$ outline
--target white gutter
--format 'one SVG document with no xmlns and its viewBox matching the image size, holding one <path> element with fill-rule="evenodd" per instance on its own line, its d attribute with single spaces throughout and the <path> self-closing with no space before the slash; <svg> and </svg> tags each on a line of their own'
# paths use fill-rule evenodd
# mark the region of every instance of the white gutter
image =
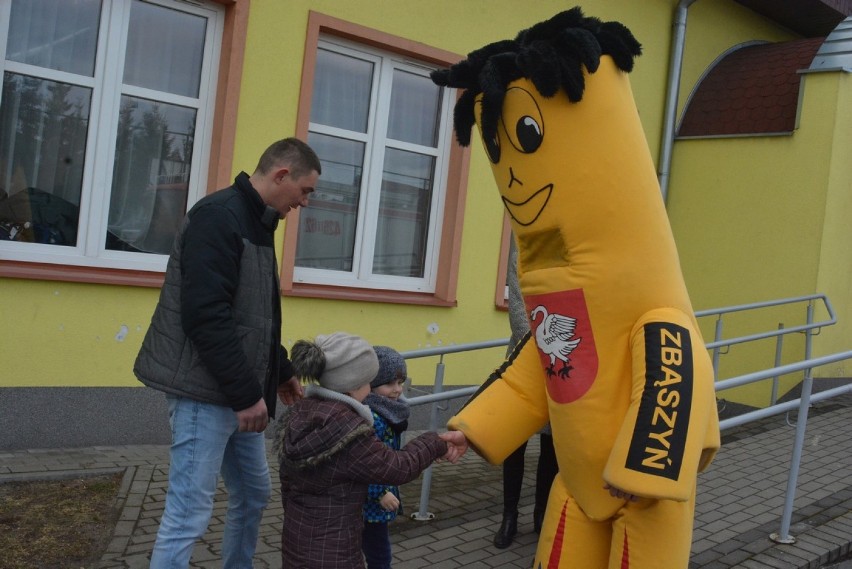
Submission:
<svg viewBox="0 0 852 569">
<path fill-rule="evenodd" d="M 675 134 L 676 118 L 686 32 L 687 10 L 696 0 L 679 0 L 674 16 L 671 55 L 670 60 L 661 147 L 658 169 L 658 178 L 664 203 L 666 202 L 671 168 L 671 160 Z"/>
</svg>

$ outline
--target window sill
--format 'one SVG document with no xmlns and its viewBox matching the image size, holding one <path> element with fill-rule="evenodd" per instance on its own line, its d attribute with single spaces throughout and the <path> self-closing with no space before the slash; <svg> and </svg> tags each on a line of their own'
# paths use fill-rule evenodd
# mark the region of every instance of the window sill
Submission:
<svg viewBox="0 0 852 569">
<path fill-rule="evenodd" d="M 297 284 L 291 289 L 281 289 L 281 295 L 288 297 L 315 298 L 334 300 L 358 301 L 445 307 L 457 307 L 457 302 L 443 299 L 431 293 L 418 293 L 405 291 L 383 290 L 308 284 Z"/>
<path fill-rule="evenodd" d="M 164 272 L 86 267 L 17 261 L 2 261 L 0 265 L 0 277 L 40 280 L 121 285 L 160 288 L 164 280 Z"/>
</svg>

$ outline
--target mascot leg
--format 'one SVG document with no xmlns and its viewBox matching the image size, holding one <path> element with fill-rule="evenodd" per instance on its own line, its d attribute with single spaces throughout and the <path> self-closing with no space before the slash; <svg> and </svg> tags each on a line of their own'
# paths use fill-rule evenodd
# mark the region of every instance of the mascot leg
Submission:
<svg viewBox="0 0 852 569">
<path fill-rule="evenodd" d="M 577 505 L 557 476 L 552 487 L 533 567 L 537 569 L 673 569 L 687 568 L 689 562 L 694 514 L 695 494 L 686 502 L 642 499 L 634 503 L 628 503 L 611 519 L 596 521 L 589 519 Z"/>
<path fill-rule="evenodd" d="M 613 540 L 608 569 L 667 569 L 688 567 L 691 547 L 695 499 L 694 491 L 688 502 L 678 502 L 670 500 L 655 500 L 641 499 L 637 502 L 628 504 L 617 513 L 613 520 Z"/>
<path fill-rule="evenodd" d="M 576 502 L 568 493 L 557 474 L 551 490 L 534 562 L 534 569 L 602 569 L 607 568 L 612 532 L 610 519 L 599 522 L 591 520 L 581 511 Z"/>
</svg>

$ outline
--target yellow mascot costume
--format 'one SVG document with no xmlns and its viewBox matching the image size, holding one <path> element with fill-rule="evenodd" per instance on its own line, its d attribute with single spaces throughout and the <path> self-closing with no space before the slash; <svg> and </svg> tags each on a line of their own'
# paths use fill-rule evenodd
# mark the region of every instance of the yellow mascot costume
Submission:
<svg viewBox="0 0 852 569">
<path fill-rule="evenodd" d="M 435 84 L 463 89 L 455 110 L 455 133 L 461 145 L 468 145 L 474 123 L 479 127 L 503 203 L 510 216 L 519 252 L 519 278 L 532 332 L 447 425 L 463 433 L 472 448 L 496 465 L 549 421 L 560 469 L 551 491 L 534 564 L 534 568 L 597 569 L 684 569 L 688 566 L 698 472 L 708 466 L 720 444 L 712 367 L 685 288 L 674 241 L 627 76 L 641 45 L 622 24 L 585 17 L 577 7 L 520 32 L 516 38 L 486 45 L 449 69 L 432 72 Z"/>
</svg>

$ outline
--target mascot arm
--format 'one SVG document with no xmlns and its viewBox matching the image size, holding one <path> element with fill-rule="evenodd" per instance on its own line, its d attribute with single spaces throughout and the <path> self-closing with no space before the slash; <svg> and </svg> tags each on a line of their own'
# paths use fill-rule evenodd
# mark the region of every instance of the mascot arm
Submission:
<svg viewBox="0 0 852 569">
<path fill-rule="evenodd" d="M 719 432 L 712 366 L 700 333 L 694 325 L 694 320 L 678 309 L 662 308 L 648 312 L 638 321 L 631 334 L 632 380 L 629 408 L 605 468 L 604 477 L 609 484 L 630 493 L 644 497 L 685 501 L 693 494 L 697 481 L 697 472 L 708 465 L 719 446 Z"/>
<path fill-rule="evenodd" d="M 548 422 L 548 411 L 544 376 L 535 343 L 527 335 L 522 344 L 486 381 L 457 414 L 448 421 L 448 429 L 462 431 L 475 451 L 491 464 L 499 464 Z"/>
</svg>

